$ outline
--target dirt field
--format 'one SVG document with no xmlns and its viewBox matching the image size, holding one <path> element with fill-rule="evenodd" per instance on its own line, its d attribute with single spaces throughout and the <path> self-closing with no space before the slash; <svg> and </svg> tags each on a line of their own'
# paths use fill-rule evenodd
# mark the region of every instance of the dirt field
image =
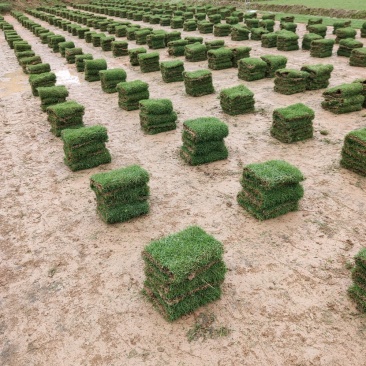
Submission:
<svg viewBox="0 0 366 366">
<path fill-rule="evenodd" d="M 27 76 L 23 74 L 13 52 L 0 34 L 0 100 L 2 181 L 0 219 L 0 291 L 0 364 L 5 366 L 46 365 L 221 365 L 294 365 L 365 366 L 366 317 L 358 312 L 345 292 L 351 283 L 348 267 L 353 256 L 365 243 L 366 179 L 339 167 L 340 153 L 345 133 L 366 125 L 366 111 L 336 116 L 320 108 L 322 90 L 287 96 L 273 92 L 273 78 L 247 83 L 238 79 L 236 68 L 212 72 L 216 94 L 195 98 L 185 95 L 183 83 L 164 84 L 160 72 L 141 74 L 138 67 L 131 67 L 126 57 L 118 59 L 38 19 L 37 22 L 73 41 L 86 52 L 107 59 L 109 68 L 124 67 L 130 80 L 139 79 L 149 82 L 151 98 L 171 98 L 179 117 L 178 130 L 153 136 L 144 135 L 139 126 L 138 111 L 127 112 L 118 108 L 116 94 L 108 95 L 102 92 L 99 82 L 89 83 L 70 65 L 11 17 L 6 16 L 19 34 L 31 43 L 35 52 L 57 72 L 59 84 L 67 85 L 71 99 L 85 105 L 85 125 L 104 124 L 108 129 L 112 164 L 73 174 L 63 163 L 62 142 L 50 133 L 46 115 L 41 112 L 39 99 L 32 96 Z M 172 323 L 166 322 L 140 294 L 144 278 L 141 250 L 152 240 L 181 230 L 195 223 L 223 242 L 225 249 L 224 259 L 228 268 L 222 299 Z M 306 177 L 300 210 L 269 221 L 259 222 L 243 210 L 236 202 L 236 195 L 240 189 L 239 178 L 244 164 L 282 158 L 298 167 Z M 94 173 L 126 166 L 138 163 L 150 173 L 151 211 L 148 215 L 122 224 L 106 225 L 97 216 L 94 194 L 89 187 L 89 177 Z M 187 166 L 179 157 L 182 121 L 203 116 L 215 116 L 228 123 L 230 132 L 226 142 L 229 152 L 229 160 L 196 167 Z M 280 143 L 269 135 L 273 109 L 290 105 L 301 101 L 316 111 L 314 140 L 288 145 Z M 312 59 L 307 51 L 280 52 L 275 49 L 263 49 L 258 41 L 231 42 L 226 36 L 227 45 L 250 45 L 253 49 L 251 55 L 284 54 L 289 58 L 288 67 L 298 69 L 304 64 L 333 63 L 331 87 L 365 75 L 365 70 L 348 66 L 348 59 L 334 55 L 326 59 Z M 217 96 L 221 89 L 245 83 L 255 94 L 256 114 L 233 117 L 222 114 Z M 200 312 L 213 313 L 216 317 L 215 327 L 224 326 L 232 330 L 227 337 L 188 342 L 186 334 L 194 325 Z M 207 68 L 207 61 L 196 63 L 185 62 L 186 71 Z M 161 60 L 168 60 L 167 49 L 161 49 Z M 328 130 L 328 136 L 321 135 L 320 130 Z M 204 39 L 213 39 L 213 35 L 204 35 Z"/>
</svg>

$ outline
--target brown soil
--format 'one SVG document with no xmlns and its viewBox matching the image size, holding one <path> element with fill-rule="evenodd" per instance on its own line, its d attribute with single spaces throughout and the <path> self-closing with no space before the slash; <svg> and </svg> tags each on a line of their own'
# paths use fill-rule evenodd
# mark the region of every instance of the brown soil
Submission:
<svg viewBox="0 0 366 366">
<path fill-rule="evenodd" d="M 237 79 L 237 69 L 212 72 L 216 94 L 195 98 L 186 96 L 182 83 L 164 84 L 159 72 L 141 75 L 138 67 L 131 67 L 126 58 L 115 59 L 111 55 L 37 19 L 38 23 L 67 36 L 86 52 L 107 59 L 109 67 L 125 67 L 129 80 L 140 79 L 149 82 L 151 98 L 171 98 L 180 118 L 177 131 L 151 136 L 144 135 L 139 127 L 138 111 L 127 112 L 118 108 L 116 95 L 103 94 L 99 83 L 88 83 L 58 54 L 54 54 L 31 33 L 8 16 L 18 33 L 32 44 L 34 51 L 59 74 L 58 82 L 67 85 L 71 98 L 86 106 L 85 121 L 87 125 L 102 124 L 108 127 L 112 164 L 73 174 L 63 163 L 62 142 L 50 133 L 46 115 L 41 112 L 39 99 L 33 97 L 27 80 L 6 42 L 0 36 L 1 159 L 2 163 L 0 269 L 1 302 L 0 323 L 0 364 L 8 366 L 47 365 L 297 365 L 365 366 L 366 318 L 358 312 L 346 293 L 351 281 L 347 264 L 365 243 L 366 179 L 339 167 L 340 153 L 344 137 L 348 131 L 365 126 L 365 111 L 342 115 L 334 115 L 321 109 L 322 91 L 312 91 L 299 95 L 285 96 L 273 92 L 273 78 L 247 83 Z M 223 288 L 222 299 L 171 324 L 166 322 L 140 294 L 144 278 L 141 251 L 150 241 L 183 229 L 195 223 L 223 242 L 225 249 L 224 259 L 229 269 Z M 260 223 L 236 204 L 241 168 L 249 163 L 266 161 L 273 158 L 285 160 L 300 168 L 307 178 L 304 184 L 305 194 L 299 211 Z M 149 215 L 122 224 L 106 225 L 97 216 L 94 195 L 89 186 L 89 178 L 93 173 L 121 167 L 138 163 L 150 172 L 151 210 Z M 230 133 L 226 141 L 229 151 L 228 160 L 197 167 L 186 166 L 178 156 L 183 120 L 214 115 L 229 124 Z M 286 106 L 301 101 L 315 110 L 315 139 L 287 146 L 269 136 L 273 108 Z M 256 113 L 234 117 L 222 114 L 217 97 L 220 89 L 244 83 L 255 93 Z M 327 59 L 312 59 L 307 51 L 287 52 L 289 68 L 300 68 L 303 64 L 334 63 L 331 86 L 352 81 L 364 73 L 363 69 L 348 66 L 348 59 L 334 55 Z M 215 313 L 217 325 L 232 329 L 229 336 L 188 343 L 186 334 L 202 310 Z M 232 42 L 226 37 L 227 45 L 251 45 L 253 55 L 282 54 L 275 49 L 263 49 L 257 41 Z M 185 62 L 186 71 L 207 68 L 207 62 L 191 63 Z M 164 49 L 159 51 L 162 60 L 170 59 Z M 328 130 L 329 136 L 320 135 L 320 130 Z"/>
</svg>

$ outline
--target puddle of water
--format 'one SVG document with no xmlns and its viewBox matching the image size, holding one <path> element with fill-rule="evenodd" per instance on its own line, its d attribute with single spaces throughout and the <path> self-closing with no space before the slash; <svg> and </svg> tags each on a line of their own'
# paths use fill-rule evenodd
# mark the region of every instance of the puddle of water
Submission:
<svg viewBox="0 0 366 366">
<path fill-rule="evenodd" d="M 12 95 L 13 93 L 22 92 L 27 90 L 31 87 L 29 85 L 27 76 L 25 76 L 21 69 L 14 72 L 8 73 L 3 75 L 0 80 L 0 95 L 4 97 Z"/>
<path fill-rule="evenodd" d="M 76 75 L 71 75 L 70 71 L 66 69 L 67 70 L 61 70 L 55 71 L 55 72 L 57 79 L 56 85 L 65 85 L 76 84 L 80 84 L 80 81 L 78 76 Z"/>
</svg>

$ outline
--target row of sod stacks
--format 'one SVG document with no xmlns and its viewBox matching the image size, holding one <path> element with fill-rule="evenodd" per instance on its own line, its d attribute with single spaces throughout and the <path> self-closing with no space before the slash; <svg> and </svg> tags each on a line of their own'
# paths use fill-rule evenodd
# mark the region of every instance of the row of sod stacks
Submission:
<svg viewBox="0 0 366 366">
<path fill-rule="evenodd" d="M 138 216 L 149 213 L 149 204 L 147 200 L 149 193 L 148 180 L 149 182 L 149 175 L 146 170 L 136 165 L 132 165 L 124 168 L 118 169 L 103 173 L 98 173 L 91 176 L 90 181 L 91 189 L 96 193 L 97 211 L 103 221 L 110 224 L 120 222 L 124 222 Z"/>
<path fill-rule="evenodd" d="M 144 47 L 141 47 L 137 48 L 128 50 L 129 58 L 131 66 L 139 66 L 139 54 L 147 53 L 147 51 Z"/>
<path fill-rule="evenodd" d="M 39 63 L 41 64 L 32 65 L 28 65 L 26 66 L 27 74 L 38 74 L 47 73 L 51 72 L 51 69 L 50 64 L 46 63 Z"/>
<path fill-rule="evenodd" d="M 40 87 L 47 87 L 54 86 L 56 82 L 56 75 L 52 72 L 45 72 L 47 73 L 36 74 L 32 74 L 29 78 L 29 82 L 31 86 L 33 96 L 38 96 L 38 90 L 36 90 Z"/>
<path fill-rule="evenodd" d="M 352 50 L 349 63 L 351 65 L 349 66 L 366 67 L 366 47 L 362 47 L 364 48 L 359 48 Z"/>
<path fill-rule="evenodd" d="M 153 241 L 143 249 L 142 255 L 145 265 L 144 270 L 146 278 L 144 282 L 143 292 L 162 316 L 170 322 L 192 312 L 200 307 L 221 298 L 221 285 L 225 279 L 226 267 L 223 261 L 223 245 L 199 227 L 193 225 L 178 233 Z"/>
<path fill-rule="evenodd" d="M 289 51 L 298 50 L 299 48 L 298 42 L 299 36 L 296 34 L 290 31 L 284 30 L 282 30 L 277 32 L 277 49 L 281 51 Z"/>
<path fill-rule="evenodd" d="M 231 32 L 231 25 L 227 24 L 223 24 L 219 23 L 221 24 L 216 24 L 214 27 L 214 36 L 217 37 L 229 36 Z"/>
<path fill-rule="evenodd" d="M 197 165 L 204 164 L 220 160 L 227 159 L 228 155 L 228 151 L 224 142 L 224 138 L 228 136 L 228 126 L 217 118 L 209 117 L 203 117 L 197 119 L 185 121 L 183 124 L 183 132 L 182 136 L 183 144 L 180 151 L 181 156 L 189 165 Z"/>
<path fill-rule="evenodd" d="M 183 61 L 179 60 L 175 60 L 173 61 L 169 61 L 161 62 L 160 65 L 160 69 L 162 74 L 162 78 L 164 82 L 168 83 L 173 82 L 183 81 L 184 63 Z"/>
<path fill-rule="evenodd" d="M 126 81 L 127 75 L 126 71 L 124 69 L 120 68 L 114 68 L 116 69 L 103 70 L 99 72 L 101 83 L 102 90 L 107 93 L 113 93 L 118 92 L 116 88 L 118 83 L 124 82 Z"/>
<path fill-rule="evenodd" d="M 270 132 L 273 137 L 284 143 L 290 143 L 305 140 L 313 137 L 313 120 L 315 116 L 314 111 L 302 103 L 298 103 L 284 108 L 275 109 L 273 113 L 273 123 Z"/>
<path fill-rule="evenodd" d="M 311 48 L 311 43 L 315 40 L 319 40 L 324 38 L 320 36 L 320 35 L 312 33 L 308 33 L 303 36 L 302 43 L 302 49 L 305 50 L 310 50 Z"/>
<path fill-rule="evenodd" d="M 346 135 L 343 146 L 342 151 L 341 166 L 357 173 L 363 176 L 366 176 L 366 127 L 361 129 L 352 131 Z"/>
<path fill-rule="evenodd" d="M 261 79 L 265 78 L 267 69 L 267 63 L 259 58 L 250 57 L 244 58 L 239 60 L 238 65 L 238 78 L 247 81 L 252 81 Z"/>
<path fill-rule="evenodd" d="M 221 48 L 217 49 L 209 50 L 207 54 L 208 58 L 208 67 L 213 70 L 220 70 L 230 68 L 232 67 L 232 63 L 233 53 L 231 49 L 227 48 Z"/>
<path fill-rule="evenodd" d="M 331 76 L 333 69 L 333 65 L 329 64 L 319 64 L 315 65 L 304 65 L 300 70 L 308 73 L 307 83 L 306 88 L 308 90 L 316 90 L 329 87 L 329 80 Z"/>
<path fill-rule="evenodd" d="M 324 101 L 322 101 L 321 105 L 324 109 L 337 114 L 347 113 L 361 110 L 364 102 L 363 87 L 361 83 L 351 83 L 349 84 L 344 84 L 334 87 L 328 89 L 323 93 Z"/>
<path fill-rule="evenodd" d="M 204 45 L 200 43 L 195 43 L 193 44 L 188 44 L 185 48 L 185 58 L 187 61 L 194 62 L 203 61 L 207 59 L 207 47 Z"/>
<path fill-rule="evenodd" d="M 189 45 L 188 44 L 188 40 L 184 40 L 180 39 L 182 40 L 177 40 L 168 42 L 168 54 L 171 56 L 184 56 L 185 50 L 185 46 Z"/>
<path fill-rule="evenodd" d="M 108 140 L 107 129 L 102 126 L 92 126 L 90 127 L 83 127 L 76 129 L 65 129 L 61 131 L 61 138 L 64 144 L 63 147 L 65 155 L 64 161 L 67 166 L 73 171 L 93 168 L 102 164 L 106 164 L 111 162 L 111 156 L 105 144 Z"/>
<path fill-rule="evenodd" d="M 242 188 L 237 197 L 238 203 L 253 216 L 260 220 L 264 220 L 277 217 L 292 211 L 298 210 L 298 201 L 302 198 L 304 193 L 303 188 L 300 183 L 304 178 L 301 172 L 295 167 L 284 161 L 278 160 L 273 160 L 262 163 L 254 164 L 250 164 L 244 167 L 242 176 L 240 182 Z"/>
<path fill-rule="evenodd" d="M 356 37 L 356 33 L 357 33 L 355 29 L 351 27 L 348 27 L 344 28 L 340 28 L 336 30 L 336 43 L 339 43 L 341 39 L 353 39 Z"/>
<path fill-rule="evenodd" d="M 84 72 L 85 68 L 85 61 L 88 60 L 93 60 L 93 55 L 91 54 L 83 54 L 81 55 L 77 55 L 75 56 L 75 60 L 76 68 L 78 72 Z"/>
<path fill-rule="evenodd" d="M 265 48 L 272 48 L 277 47 L 277 34 L 273 32 L 265 34 L 264 33 L 261 37 L 261 46 Z"/>
<path fill-rule="evenodd" d="M 246 27 L 242 25 L 233 25 L 231 29 L 231 40 L 236 41 L 238 41 L 249 40 L 250 30 Z"/>
<path fill-rule="evenodd" d="M 280 69 L 275 72 L 274 86 L 274 90 L 279 93 L 287 95 L 304 92 L 307 86 L 307 80 L 309 76 L 308 72 L 289 69 Z"/>
<path fill-rule="evenodd" d="M 363 47 L 363 43 L 357 40 L 351 38 L 351 39 L 346 38 L 339 41 L 339 47 L 337 51 L 337 55 L 339 56 L 350 57 L 351 55 L 352 50 L 356 48 L 361 48 Z"/>
<path fill-rule="evenodd" d="M 352 82 L 354 83 L 358 83 L 362 85 L 363 89 L 363 90 L 362 94 L 365 98 L 363 105 L 363 108 L 366 108 L 366 82 L 366 78 L 359 78 Z"/>
<path fill-rule="evenodd" d="M 48 87 L 40 87 L 37 89 L 41 102 L 41 109 L 45 112 L 47 108 L 48 107 L 55 104 L 62 103 L 66 102 L 66 98 L 68 97 L 69 93 L 66 87 L 64 86 L 52 86 Z"/>
<path fill-rule="evenodd" d="M 140 100 L 149 99 L 149 85 L 145 82 L 138 80 L 128 82 L 122 82 L 117 85 L 117 89 L 119 96 L 118 104 L 120 108 L 128 111 L 135 110 L 139 110 L 139 104 Z"/>
<path fill-rule="evenodd" d="M 199 70 L 190 72 L 184 72 L 183 75 L 186 93 L 191 96 L 196 97 L 214 93 L 214 89 L 212 79 L 212 75 L 211 71 L 202 69 L 203 70 Z"/>
<path fill-rule="evenodd" d="M 222 109 L 224 113 L 231 115 L 236 115 L 254 112 L 254 107 L 255 103 L 254 98 L 254 93 L 249 90 L 248 88 L 242 85 L 237 86 L 225 89 L 220 92 L 220 104 Z"/>
<path fill-rule="evenodd" d="M 126 41 L 113 41 L 112 44 L 112 53 L 114 57 L 127 56 L 128 54 L 128 42 Z"/>
<path fill-rule="evenodd" d="M 146 73 L 158 71 L 160 70 L 159 57 L 159 53 L 157 52 L 151 52 L 149 53 L 142 53 L 138 55 L 138 60 L 140 67 L 140 69 L 142 73 Z"/>
<path fill-rule="evenodd" d="M 348 289 L 348 294 L 353 300 L 356 304 L 358 309 L 362 312 L 366 312 L 366 248 L 362 248 L 355 257 L 355 265 L 352 270 L 352 279 L 354 283 Z"/>
<path fill-rule="evenodd" d="M 173 106 L 171 101 L 167 99 L 149 99 L 145 100 L 141 100 L 139 104 L 140 110 L 139 116 L 142 129 L 148 134 L 155 134 L 172 130 L 176 129 L 176 125 L 177 115 L 173 110 Z"/>
<path fill-rule="evenodd" d="M 91 82 L 100 81 L 100 77 L 99 72 L 103 70 L 107 70 L 107 63 L 105 59 L 94 59 L 92 60 L 84 60 L 85 66 L 85 80 L 89 82 Z"/>
<path fill-rule="evenodd" d="M 233 67 L 238 68 L 238 63 L 240 59 L 250 57 L 250 52 L 252 49 L 251 47 L 243 46 L 237 46 L 239 47 L 231 48 L 232 54 L 233 52 L 232 65 Z"/>
<path fill-rule="evenodd" d="M 316 39 L 311 42 L 310 51 L 310 56 L 319 58 L 330 57 L 332 56 L 333 48 L 335 41 L 332 39 Z"/>
<path fill-rule="evenodd" d="M 326 35 L 327 30 L 327 26 L 322 24 L 315 24 L 313 25 L 309 25 L 307 28 L 309 33 L 314 34 L 316 34 L 322 37 L 323 39 Z"/>
<path fill-rule="evenodd" d="M 61 136 L 61 131 L 64 129 L 75 128 L 79 128 L 84 126 L 83 121 L 83 117 L 85 108 L 81 105 L 74 101 L 67 101 L 67 102 L 55 104 L 50 106 L 46 109 L 48 116 L 48 121 L 51 126 L 51 132 L 56 136 Z"/>
<path fill-rule="evenodd" d="M 286 68 L 287 62 L 287 58 L 284 56 L 278 55 L 265 55 L 260 57 L 267 64 L 267 68 L 265 76 L 269 78 L 275 77 L 275 73 L 277 70 Z"/>
<path fill-rule="evenodd" d="M 75 57 L 78 55 L 82 55 L 83 53 L 82 48 L 67 48 L 65 52 L 65 54 L 66 60 L 68 64 L 75 64 Z"/>
</svg>

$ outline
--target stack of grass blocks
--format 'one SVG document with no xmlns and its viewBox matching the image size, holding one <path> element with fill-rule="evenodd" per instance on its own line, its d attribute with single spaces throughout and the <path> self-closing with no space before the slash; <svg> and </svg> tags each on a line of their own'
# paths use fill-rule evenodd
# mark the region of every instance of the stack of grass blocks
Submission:
<svg viewBox="0 0 366 366">
<path fill-rule="evenodd" d="M 366 248 L 362 248 L 355 257 L 355 265 L 352 270 L 352 279 L 354 283 L 348 289 L 348 293 L 350 297 L 354 300 L 356 304 L 358 309 L 362 312 L 366 312 Z"/>
<path fill-rule="evenodd" d="M 233 67 L 238 68 L 238 64 L 240 59 L 250 57 L 250 52 L 252 49 L 251 47 L 243 46 L 239 46 L 237 47 L 231 48 L 231 50 L 233 54 L 232 61 Z"/>
<path fill-rule="evenodd" d="M 332 56 L 333 47 L 335 43 L 336 42 L 332 39 L 316 39 L 311 42 L 310 51 L 310 55 L 313 57 L 321 58 L 330 57 Z"/>
<path fill-rule="evenodd" d="M 324 109 L 336 114 L 348 113 L 355 111 L 359 111 L 362 109 L 365 98 L 363 94 L 363 87 L 361 83 L 351 83 L 349 84 L 344 84 L 334 87 L 327 89 L 323 94 L 324 100 L 321 104 Z"/>
<path fill-rule="evenodd" d="M 287 63 L 287 59 L 285 56 L 277 55 L 265 55 L 260 57 L 267 64 L 267 68 L 265 76 L 269 78 L 270 78 L 274 77 L 277 70 L 286 68 Z"/>
<path fill-rule="evenodd" d="M 147 53 L 147 51 L 144 47 L 141 47 L 137 48 L 128 50 L 129 57 L 130 61 L 130 64 L 133 66 L 139 66 L 139 55 L 143 53 Z"/>
<path fill-rule="evenodd" d="M 149 204 L 147 200 L 149 195 L 149 186 L 148 188 L 149 175 L 147 171 L 137 165 L 133 165 L 124 168 L 118 169 L 103 173 L 98 173 L 91 176 L 90 181 L 90 187 L 96 193 L 97 211 L 103 221 L 110 224 L 120 222 L 124 222 L 131 219 L 149 213 Z"/>
<path fill-rule="evenodd" d="M 146 246 L 142 254 L 145 265 L 144 271 L 146 276 L 143 292 L 152 303 L 157 310 L 161 314 L 169 321 L 174 321 L 182 316 L 190 313 L 200 307 L 218 299 L 222 296 L 220 287 L 224 280 L 226 271 L 226 267 L 223 261 L 223 245 L 199 227 L 193 226 L 180 232 L 152 242 Z"/>
<path fill-rule="evenodd" d="M 362 42 L 351 38 L 351 39 L 345 38 L 347 39 L 341 39 L 339 43 L 339 47 L 337 51 L 337 55 L 339 56 L 350 57 L 351 55 L 352 50 L 357 48 L 361 48 L 363 47 L 363 43 Z"/>
<path fill-rule="evenodd" d="M 217 118 L 209 117 L 202 117 L 192 120 L 188 120 L 183 123 L 183 133 L 182 135 L 183 145 L 180 152 L 181 157 L 190 165 L 199 165 L 225 159 L 228 157 L 228 152 L 223 139 L 228 136 L 228 126 Z"/>
<path fill-rule="evenodd" d="M 149 85 L 145 82 L 138 80 L 128 82 L 124 82 L 117 84 L 117 89 L 119 96 L 118 104 L 120 108 L 128 111 L 135 110 L 139 109 L 139 101 L 145 99 L 149 99 Z"/>
<path fill-rule="evenodd" d="M 214 93 L 214 89 L 212 79 L 212 75 L 211 71 L 203 69 L 204 70 L 200 70 L 189 72 L 185 72 L 183 73 L 185 88 L 186 93 L 191 96 L 196 97 Z"/>
<path fill-rule="evenodd" d="M 115 69 L 103 70 L 99 72 L 101 83 L 102 90 L 107 93 L 113 93 L 117 92 L 116 86 L 120 83 L 126 81 L 127 74 L 124 69 L 120 68 Z"/>
<path fill-rule="evenodd" d="M 270 132 L 273 137 L 284 143 L 290 143 L 305 140 L 313 137 L 313 120 L 315 116 L 314 111 L 302 103 L 298 103 L 284 108 L 275 109 L 273 113 L 273 123 Z"/>
<path fill-rule="evenodd" d="M 29 78 L 29 83 L 30 83 L 33 96 L 38 96 L 38 88 L 41 87 L 50 87 L 55 85 L 56 81 L 56 75 L 52 72 L 45 72 L 47 73 L 35 74 L 31 74 Z"/>
<path fill-rule="evenodd" d="M 363 48 L 357 48 L 353 50 L 352 50 L 349 62 L 350 66 L 362 67 L 366 67 L 366 47 L 361 47 Z"/>
<path fill-rule="evenodd" d="M 247 87 L 243 85 L 237 86 L 222 90 L 220 93 L 220 104 L 222 109 L 224 113 L 231 115 L 236 115 L 254 112 L 254 108 L 255 102 L 254 97 L 254 93 L 250 91 Z"/>
<path fill-rule="evenodd" d="M 47 108 L 48 107 L 55 104 L 66 102 L 66 98 L 68 97 L 69 93 L 66 87 L 64 86 L 54 86 L 50 87 L 41 87 L 37 88 L 39 96 L 41 100 L 41 109 L 45 112 Z"/>
<path fill-rule="evenodd" d="M 128 42 L 126 41 L 113 41 L 112 44 L 112 53 L 114 57 L 127 56 L 128 54 Z"/>
<path fill-rule="evenodd" d="M 321 35 L 312 33 L 308 33 L 304 35 L 302 41 L 302 49 L 305 50 L 310 50 L 311 48 L 311 43 L 315 40 L 320 40 L 324 38 Z"/>
<path fill-rule="evenodd" d="M 64 143 L 63 147 L 65 155 L 64 161 L 67 166 L 73 171 L 93 168 L 102 164 L 106 164 L 111 162 L 111 156 L 105 144 L 108 140 L 107 129 L 102 126 L 92 126 L 90 127 L 84 127 L 76 129 L 66 129 L 61 132 L 61 137 Z"/>
<path fill-rule="evenodd" d="M 85 80 L 89 82 L 93 82 L 100 81 L 100 76 L 99 72 L 103 70 L 107 70 L 107 63 L 105 59 L 96 59 L 92 60 L 86 59 L 84 60 L 85 74 Z"/>
<path fill-rule="evenodd" d="M 277 32 L 277 49 L 283 51 L 289 51 L 298 50 L 299 48 L 298 41 L 299 37 L 296 33 L 286 30 L 282 30 Z"/>
<path fill-rule="evenodd" d="M 173 61 L 169 61 L 161 62 L 160 65 L 160 69 L 162 74 L 162 78 L 164 82 L 168 83 L 173 82 L 183 81 L 184 63 L 183 61 L 179 60 L 175 60 Z"/>
<path fill-rule="evenodd" d="M 85 60 L 93 60 L 93 55 L 91 54 L 85 54 L 81 55 L 77 55 L 75 56 L 75 60 L 76 68 L 77 72 L 84 72 L 85 68 Z"/>
<path fill-rule="evenodd" d="M 260 58 L 249 57 L 245 58 L 239 60 L 238 65 L 238 78 L 247 81 L 252 81 L 261 79 L 265 78 L 267 69 L 267 63 Z"/>
<path fill-rule="evenodd" d="M 207 59 L 207 48 L 206 46 L 198 42 L 193 44 L 188 44 L 185 48 L 185 58 L 187 61 L 194 62 L 203 61 Z"/>
<path fill-rule="evenodd" d="M 232 61 L 233 57 L 233 53 L 231 49 L 222 47 L 222 48 L 217 49 L 209 50 L 207 54 L 208 56 L 208 67 L 213 70 L 220 70 L 230 68 L 234 65 Z"/>
<path fill-rule="evenodd" d="M 307 83 L 306 90 L 316 90 L 329 87 L 329 80 L 331 76 L 333 69 L 333 65 L 329 64 L 318 64 L 316 65 L 304 65 L 301 69 L 301 71 L 306 71 L 309 75 L 307 79 Z"/>
<path fill-rule="evenodd" d="M 303 188 L 300 183 L 304 178 L 301 172 L 295 167 L 284 161 L 278 160 L 273 160 L 262 163 L 254 164 L 250 164 L 244 167 L 242 176 L 240 181 L 242 188 L 237 197 L 237 201 L 242 207 L 259 220 L 264 220 L 277 217 L 292 211 L 298 210 L 298 204 L 304 193 Z"/>
<path fill-rule="evenodd" d="M 138 60 L 140 67 L 140 69 L 142 73 L 146 73 L 158 71 L 160 70 L 159 57 L 159 53 L 157 52 L 151 52 L 149 53 L 142 53 L 138 55 Z"/>
<path fill-rule="evenodd" d="M 141 100 L 139 105 L 140 109 L 139 118 L 140 116 L 140 123 L 143 130 L 148 134 L 155 134 L 163 132 L 170 131 L 176 129 L 177 114 L 174 112 L 172 102 L 168 99 L 148 99 L 146 100 Z"/>
<path fill-rule="evenodd" d="M 363 176 L 366 176 L 366 128 L 356 130 L 352 131 L 346 135 L 343 146 L 342 151 L 341 166 Z"/>
<path fill-rule="evenodd" d="M 274 89 L 276 92 L 287 95 L 303 92 L 306 90 L 307 84 L 307 80 L 309 76 L 308 72 L 290 69 L 280 69 L 275 72 Z"/>
<path fill-rule="evenodd" d="M 183 56 L 185 53 L 185 46 L 187 46 L 189 42 L 188 43 L 188 40 L 179 39 L 181 40 L 177 40 L 168 42 L 168 54 L 171 56 Z"/>
</svg>

